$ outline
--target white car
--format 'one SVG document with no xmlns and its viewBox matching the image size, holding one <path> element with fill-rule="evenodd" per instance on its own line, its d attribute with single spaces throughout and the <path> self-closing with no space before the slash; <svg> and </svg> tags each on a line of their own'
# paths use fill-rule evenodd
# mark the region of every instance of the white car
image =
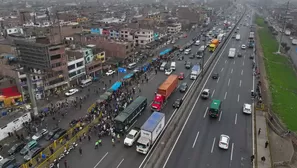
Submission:
<svg viewBox="0 0 297 168">
<path fill-rule="evenodd" d="M 226 149 L 227 150 L 229 146 L 230 138 L 228 135 L 222 134 L 220 137 L 219 143 L 219 147 L 223 149 Z"/>
<path fill-rule="evenodd" d="M 113 70 L 108 70 L 108 72 L 106 72 L 106 75 L 109 76 L 115 73 L 115 71 Z"/>
<path fill-rule="evenodd" d="M 172 75 L 170 74 L 174 71 L 171 69 L 166 69 L 165 71 L 165 75 Z"/>
<path fill-rule="evenodd" d="M 74 88 L 75 89 L 71 89 L 65 93 L 66 96 L 70 96 L 73 95 L 79 91 L 78 89 Z"/>
<path fill-rule="evenodd" d="M 243 113 L 247 114 L 251 114 L 252 112 L 251 105 L 246 103 L 243 105 Z"/>
<path fill-rule="evenodd" d="M 201 94 L 201 97 L 205 99 L 209 98 L 210 94 L 210 89 L 204 89 Z"/>
<path fill-rule="evenodd" d="M 48 131 L 47 129 L 42 129 L 40 130 L 36 133 L 36 134 L 32 136 L 32 140 L 38 141 L 40 139 L 49 132 Z"/>
<path fill-rule="evenodd" d="M 246 49 L 246 45 L 244 44 L 242 44 L 241 49 Z"/>
</svg>

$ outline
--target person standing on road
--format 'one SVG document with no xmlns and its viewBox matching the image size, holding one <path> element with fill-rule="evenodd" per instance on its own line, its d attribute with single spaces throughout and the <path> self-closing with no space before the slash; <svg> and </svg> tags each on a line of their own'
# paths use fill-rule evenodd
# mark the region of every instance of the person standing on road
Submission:
<svg viewBox="0 0 297 168">
<path fill-rule="evenodd" d="M 115 141 L 113 137 L 112 140 L 112 146 L 115 146 Z"/>
<path fill-rule="evenodd" d="M 267 140 L 265 143 L 265 148 L 267 148 L 269 143 L 268 142 Z"/>
<path fill-rule="evenodd" d="M 251 157 L 251 163 L 253 163 L 255 156 L 253 154 Z"/>
<path fill-rule="evenodd" d="M 117 139 L 119 143 L 120 141 L 120 134 L 117 134 Z"/>
<path fill-rule="evenodd" d="M 79 152 L 82 157 L 82 149 L 83 148 L 79 147 Z"/>
<path fill-rule="evenodd" d="M 98 146 L 99 144 L 97 140 L 95 143 L 95 149 L 98 149 Z"/>
<path fill-rule="evenodd" d="M 66 158 L 64 161 L 64 167 L 67 168 L 68 168 L 68 164 Z"/>
</svg>

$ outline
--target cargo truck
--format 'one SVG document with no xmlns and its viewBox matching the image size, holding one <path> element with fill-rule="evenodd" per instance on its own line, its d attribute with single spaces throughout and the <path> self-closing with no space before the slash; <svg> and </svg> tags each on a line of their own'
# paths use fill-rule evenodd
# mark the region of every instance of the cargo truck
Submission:
<svg viewBox="0 0 297 168">
<path fill-rule="evenodd" d="M 164 128 L 165 126 L 165 114 L 163 113 L 157 112 L 153 112 L 149 118 L 147 120 L 142 126 L 140 132 L 140 137 L 137 141 L 136 147 L 136 151 L 143 154 L 147 154 L 149 150 L 155 142 L 158 137 Z"/>
<path fill-rule="evenodd" d="M 219 44 L 219 40 L 218 39 L 214 39 L 210 42 L 212 43 L 209 45 L 209 50 L 210 52 L 214 52 L 216 48 L 217 48 Z"/>
<path fill-rule="evenodd" d="M 174 91 L 177 88 L 178 84 L 178 76 L 176 75 L 170 75 L 159 87 L 156 93 L 152 103 L 151 106 L 151 110 L 154 111 L 159 111 L 165 106 L 166 102 L 166 101 Z"/>
<path fill-rule="evenodd" d="M 195 80 L 196 80 L 200 72 L 200 66 L 198 65 L 194 65 L 191 72 L 190 77 L 190 79 Z"/>
</svg>

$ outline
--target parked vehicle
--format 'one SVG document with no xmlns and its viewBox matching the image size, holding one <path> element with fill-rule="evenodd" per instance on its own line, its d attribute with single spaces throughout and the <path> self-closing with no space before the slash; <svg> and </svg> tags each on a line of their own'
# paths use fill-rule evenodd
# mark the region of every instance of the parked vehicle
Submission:
<svg viewBox="0 0 297 168">
<path fill-rule="evenodd" d="M 13 155 L 19 152 L 26 144 L 22 142 L 18 143 L 17 143 L 11 147 L 8 151 L 9 156 L 10 155 Z"/>
<path fill-rule="evenodd" d="M 34 140 L 33 140 L 29 142 L 28 142 L 23 148 L 20 152 L 21 155 L 25 155 L 31 150 L 37 146 L 38 146 L 38 142 Z"/>
<path fill-rule="evenodd" d="M 55 128 L 47 134 L 45 138 L 47 141 L 51 140 L 51 139 L 55 134 L 61 130 L 61 128 L 57 128 L 59 127 Z"/>
<path fill-rule="evenodd" d="M 32 136 L 32 140 L 36 140 L 36 141 L 40 139 L 48 133 L 48 130 L 46 129 L 42 129 L 40 130 L 36 133 L 36 134 Z"/>
</svg>

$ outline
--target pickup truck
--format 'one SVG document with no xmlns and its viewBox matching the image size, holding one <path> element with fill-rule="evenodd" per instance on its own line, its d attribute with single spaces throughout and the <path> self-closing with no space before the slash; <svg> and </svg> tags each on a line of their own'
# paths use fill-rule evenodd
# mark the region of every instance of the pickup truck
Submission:
<svg viewBox="0 0 297 168">
<path fill-rule="evenodd" d="M 132 129 L 131 129 L 128 134 L 127 134 L 125 139 L 124 140 L 124 144 L 125 146 L 129 146 L 129 147 L 133 146 L 134 142 L 136 142 L 138 139 L 140 135 L 140 128 L 136 128 L 136 127 Z"/>
</svg>

